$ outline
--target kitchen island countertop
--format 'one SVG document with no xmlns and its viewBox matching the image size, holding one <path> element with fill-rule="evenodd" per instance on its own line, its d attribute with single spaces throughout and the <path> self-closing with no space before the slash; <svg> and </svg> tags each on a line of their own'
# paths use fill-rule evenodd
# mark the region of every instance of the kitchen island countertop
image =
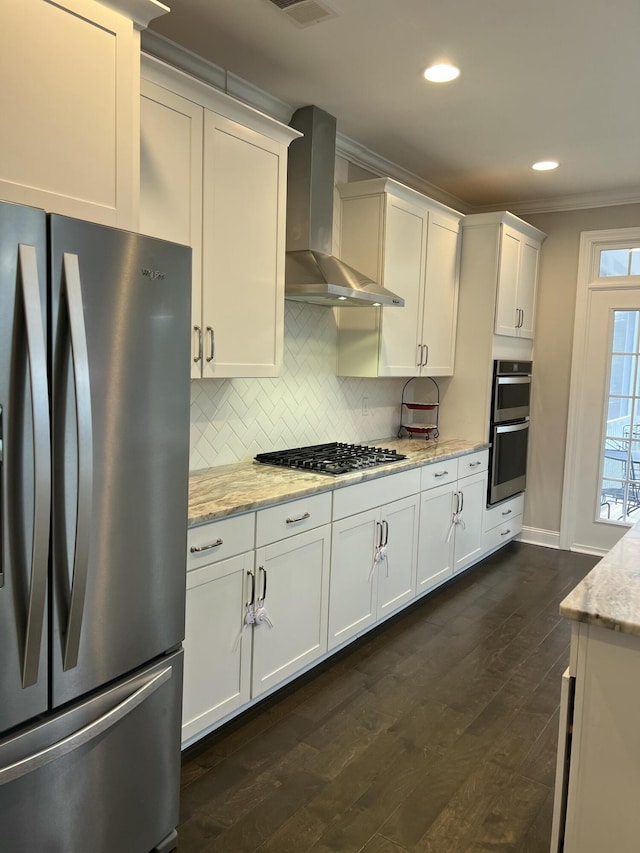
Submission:
<svg viewBox="0 0 640 853">
<path fill-rule="evenodd" d="M 560 612 L 562 616 L 577 621 L 600 626 L 624 633 L 640 636 L 640 521 L 623 536 L 623 537 L 603 558 L 586 577 L 560 604 Z"/>
<path fill-rule="evenodd" d="M 407 457 L 403 460 L 347 474 L 335 476 L 300 471 L 256 463 L 252 461 L 193 471 L 190 475 L 188 525 L 194 526 L 228 516 L 253 510 L 317 493 L 330 491 L 364 481 L 422 466 L 431 462 L 468 454 L 487 447 L 486 443 L 455 439 L 433 442 L 411 439 L 391 439 L 383 441 L 372 441 L 367 444 L 391 448 Z"/>
</svg>

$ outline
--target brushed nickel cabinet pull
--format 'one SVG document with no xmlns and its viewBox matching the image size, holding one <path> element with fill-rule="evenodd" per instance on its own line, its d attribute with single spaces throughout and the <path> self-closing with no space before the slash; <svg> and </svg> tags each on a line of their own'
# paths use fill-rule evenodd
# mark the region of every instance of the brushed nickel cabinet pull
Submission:
<svg viewBox="0 0 640 853">
<path fill-rule="evenodd" d="M 190 546 L 190 553 L 198 553 L 206 551 L 218 547 L 223 544 L 223 540 L 219 537 L 215 542 L 202 546 Z"/>
<path fill-rule="evenodd" d="M 447 470 L 443 470 L 445 471 L 439 472 L 434 474 L 434 478 L 439 478 L 443 476 L 448 475 L 449 472 Z"/>
<path fill-rule="evenodd" d="M 310 512 L 306 512 L 298 516 L 289 518 L 286 519 L 286 524 L 290 524 L 299 522 L 310 518 Z"/>
</svg>

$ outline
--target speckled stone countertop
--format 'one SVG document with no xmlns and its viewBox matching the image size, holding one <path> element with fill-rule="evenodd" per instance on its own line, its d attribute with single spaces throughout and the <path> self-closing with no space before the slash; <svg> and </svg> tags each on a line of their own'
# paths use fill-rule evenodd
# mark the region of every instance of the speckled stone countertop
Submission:
<svg viewBox="0 0 640 853">
<path fill-rule="evenodd" d="M 586 577 L 560 604 L 560 614 L 571 619 L 634 635 L 640 636 L 640 522 L 638 522 L 609 552 Z"/>
<path fill-rule="evenodd" d="M 408 458 L 400 461 L 344 475 L 332 476 L 303 472 L 250 462 L 216 467 L 191 472 L 189 488 L 189 527 L 228 516 L 317 493 L 329 491 L 367 480 L 421 466 L 434 461 L 467 454 L 486 447 L 484 443 L 457 440 L 441 440 L 436 443 L 407 439 L 391 439 L 387 441 L 367 442 L 371 445 L 393 448 Z"/>
</svg>

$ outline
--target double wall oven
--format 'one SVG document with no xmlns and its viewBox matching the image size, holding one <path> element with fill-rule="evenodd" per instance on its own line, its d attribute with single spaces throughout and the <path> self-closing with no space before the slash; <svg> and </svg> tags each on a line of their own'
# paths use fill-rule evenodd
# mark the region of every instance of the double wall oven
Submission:
<svg viewBox="0 0 640 853">
<path fill-rule="evenodd" d="M 515 361 L 495 360 L 494 365 L 490 428 L 490 453 L 489 466 L 490 474 L 488 504 L 493 505 L 524 491 L 526 483 L 532 365 L 531 361 Z"/>
</svg>

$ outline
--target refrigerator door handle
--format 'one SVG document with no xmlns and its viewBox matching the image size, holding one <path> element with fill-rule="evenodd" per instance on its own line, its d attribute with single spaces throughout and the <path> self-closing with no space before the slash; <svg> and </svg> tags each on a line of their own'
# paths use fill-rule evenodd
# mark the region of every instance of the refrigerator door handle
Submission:
<svg viewBox="0 0 640 853">
<path fill-rule="evenodd" d="M 51 486 L 50 426 L 48 404 L 47 366 L 36 252 L 35 247 L 31 245 L 19 244 L 18 254 L 26 333 L 27 350 L 30 370 L 30 393 L 33 427 L 34 492 L 31 572 L 22 675 L 23 689 L 37 683 L 46 596 L 50 523 Z"/>
<path fill-rule="evenodd" d="M 70 253 L 63 253 L 63 292 L 66 296 L 73 367 L 73 378 L 75 389 L 78 463 L 78 486 L 72 583 L 63 662 L 63 669 L 67 671 L 77 665 L 88 572 L 93 488 L 93 437 L 88 353 L 84 323 L 82 294 L 78 256 Z"/>
<path fill-rule="evenodd" d="M 14 781 L 61 758 L 76 749 L 97 738 L 116 724 L 146 700 L 172 677 L 172 667 L 168 666 L 160 671 L 149 681 L 105 714 L 54 744 L 19 761 L 0 768 L 0 786 Z"/>
</svg>

